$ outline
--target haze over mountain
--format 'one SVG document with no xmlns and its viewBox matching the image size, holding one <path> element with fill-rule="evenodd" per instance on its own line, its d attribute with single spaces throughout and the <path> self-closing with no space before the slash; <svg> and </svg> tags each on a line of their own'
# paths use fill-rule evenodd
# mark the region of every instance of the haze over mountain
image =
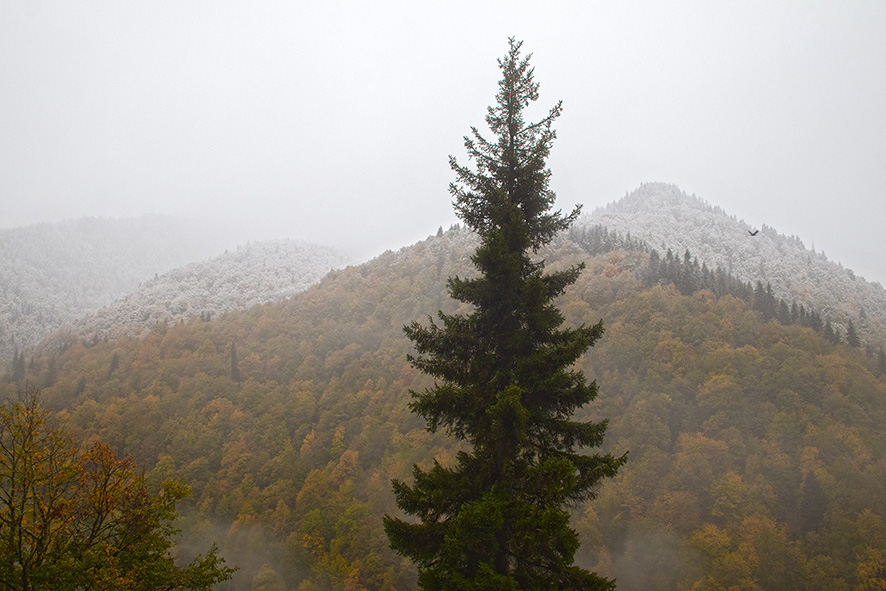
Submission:
<svg viewBox="0 0 886 591">
<path fill-rule="evenodd" d="M 160 323 L 187 322 L 199 317 L 207 320 L 233 310 L 248 309 L 256 305 L 282 300 L 309 287 L 333 269 L 345 267 L 350 261 L 347 256 L 328 247 L 287 240 L 248 243 L 216 257 L 176 268 L 142 284 L 128 296 L 73 322 L 69 329 L 77 338 L 89 340 L 113 339 L 126 335 L 143 335 Z"/>
<path fill-rule="evenodd" d="M 712 270 L 719 267 L 744 282 L 770 284 L 776 296 L 814 308 L 824 317 L 845 332 L 850 319 L 872 343 L 886 344 L 886 291 L 880 283 L 868 281 L 836 261 L 830 261 L 826 254 L 806 247 L 799 238 L 778 233 L 777 229 L 766 226 L 755 228 L 718 207 L 694 195 L 690 196 L 674 185 L 662 183 L 648 183 L 584 217 L 579 224 L 599 224 L 611 230 L 641 239 L 664 255 L 668 249 L 681 258 L 686 250 Z M 748 233 L 753 230 L 760 230 L 754 237 Z"/>
<path fill-rule="evenodd" d="M 144 332 L 159 322 L 171 322 L 221 313 L 287 297 L 320 279 L 327 270 L 344 266 L 351 259 L 331 248 L 290 241 L 255 242 L 230 251 L 209 261 L 194 263 L 233 246 L 230 234 L 202 222 L 164 216 L 148 216 L 129 220 L 88 219 L 0 231 L 0 297 L 0 361 L 7 364 L 16 350 L 25 352 L 66 323 L 78 338 L 90 340 Z M 886 344 L 886 290 L 878 283 L 871 283 L 819 252 L 807 248 L 798 238 L 784 236 L 764 225 L 756 236 L 749 236 L 750 226 L 722 209 L 665 183 L 647 183 L 612 203 L 580 218 L 577 228 L 599 225 L 619 234 L 639 239 L 663 255 L 669 250 L 681 258 L 687 250 L 711 271 L 719 267 L 742 282 L 769 284 L 777 297 L 813 308 L 845 336 L 850 320 L 869 347 Z"/>
<path fill-rule="evenodd" d="M 739 6 L 705 0 L 606 2 L 356 2 L 241 1 L 96 3 L 55 0 L 6 0 L 0 4 L 0 228 L 90 216 L 134 216 L 154 211 L 191 217 L 222 216 L 256 231 L 250 239 L 291 238 L 344 247 L 361 260 L 415 241 L 455 221 L 446 190 L 451 178 L 446 156 L 463 154 L 462 136 L 481 123 L 496 89 L 497 65 L 511 35 L 523 40 L 537 70 L 542 110 L 562 99 L 564 110 L 551 159 L 552 185 L 564 210 L 581 201 L 589 211 L 647 180 L 665 180 L 706 198 L 758 226 L 765 223 L 789 235 L 795 234 L 871 279 L 886 282 L 880 235 L 886 207 L 886 67 L 886 7 L 881 0 L 814 2 L 746 0 Z"/>
<path fill-rule="evenodd" d="M 225 244 L 220 235 L 193 221 L 167 216 L 146 216 L 139 218 L 116 220 L 97 218 L 88 218 L 53 224 L 43 224 L 0 230 L 0 359 L 10 359 L 14 349 L 25 350 L 61 325 L 130 293 L 143 281 L 177 266 L 215 254 Z"/>
<path fill-rule="evenodd" d="M 161 216 L 144 216 L 140 218 L 114 220 L 94 218 L 0 230 L 0 362 L 8 362 L 16 350 L 24 352 L 65 324 L 77 322 L 89 338 L 120 334 L 122 325 L 149 329 L 160 320 L 175 321 L 203 313 L 215 313 L 284 297 L 316 281 L 331 268 L 344 265 L 347 257 L 329 248 L 285 241 L 236 248 L 236 239 L 227 229 L 199 220 Z M 235 250 L 209 262 L 159 277 L 168 271 L 218 254 L 226 249 Z M 123 298 L 127 299 L 100 313 L 101 308 Z M 81 320 L 85 315 L 93 315 L 92 320 Z"/>
<path fill-rule="evenodd" d="M 576 508 L 573 523 L 584 543 L 578 557 L 581 564 L 618 579 L 620 591 L 737 588 L 812 591 L 878 587 L 886 548 L 886 359 L 845 343 L 839 344 L 789 315 L 786 324 L 757 310 L 753 289 L 719 275 L 714 282 L 681 256 L 666 258 L 664 273 L 645 243 L 588 223 L 560 236 L 542 255 L 551 271 L 584 262 L 586 271 L 558 302 L 569 326 L 603 319 L 606 333 L 578 364 L 600 387 L 600 397 L 578 417 L 610 420 L 605 449 L 630 454 L 628 464 L 587 504 Z M 390 479 L 409 479 L 412 463 L 451 462 L 458 447 L 442 433 L 430 434 L 408 407 L 410 390 L 426 388 L 430 379 L 408 365 L 403 324 L 458 307 L 446 294 L 446 277 L 471 275 L 475 235 L 457 228 L 367 262 L 329 273 L 315 285 L 286 299 L 213 318 L 158 325 L 144 336 L 92 341 L 73 339 L 30 360 L 19 379 L 0 381 L 0 395 L 12 395 L 26 381 L 41 387 L 45 401 L 85 440 L 98 436 L 145 467 L 152 484 L 175 476 L 194 488 L 178 549 L 183 555 L 216 539 L 229 563 L 242 567 L 228 589 L 332 590 L 345 588 L 405 591 L 416 588 L 413 568 L 391 552 L 381 527 L 381 515 L 396 513 Z"/>
</svg>

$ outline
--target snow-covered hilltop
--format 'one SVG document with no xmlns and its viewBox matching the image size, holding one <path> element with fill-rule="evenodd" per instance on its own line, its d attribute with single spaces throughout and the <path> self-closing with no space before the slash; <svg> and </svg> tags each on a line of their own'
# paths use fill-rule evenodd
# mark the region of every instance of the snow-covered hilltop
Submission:
<svg viewBox="0 0 886 591">
<path fill-rule="evenodd" d="M 807 249 L 799 238 L 785 236 L 764 224 L 756 236 L 749 236 L 751 226 L 694 196 L 689 196 L 674 185 L 659 183 L 648 183 L 622 198 L 583 217 L 580 223 L 599 224 L 623 234 L 641 239 L 662 253 L 670 249 L 680 257 L 687 250 L 710 268 L 720 267 L 743 281 L 769 283 L 778 297 L 814 307 L 821 315 L 840 326 L 852 320 L 862 333 L 882 343 L 886 332 L 886 291 L 879 283 L 870 283 L 822 254 Z"/>
<path fill-rule="evenodd" d="M 43 224 L 0 230 L 0 362 L 11 359 L 14 351 L 25 351 L 62 325 L 128 294 L 145 280 L 176 267 L 217 254 L 227 247 L 224 236 L 214 229 L 187 219 L 156 215 L 122 220 L 87 218 L 54 224 Z"/>
<path fill-rule="evenodd" d="M 89 339 L 140 333 L 163 321 L 169 322 L 213 315 L 287 297 L 317 281 L 331 269 L 345 266 L 350 261 L 345 255 L 330 248 L 292 241 L 257 242 L 238 247 L 222 228 L 188 219 L 156 215 L 130 219 L 85 218 L 73 221 L 0 230 L 0 367 L 11 362 L 16 352 L 24 353 L 66 325 L 68 336 L 73 330 Z"/>
<path fill-rule="evenodd" d="M 346 266 L 350 260 L 345 255 L 331 248 L 289 240 L 250 243 L 206 261 L 187 265 L 173 270 L 144 283 L 128 296 L 77 321 L 65 332 L 87 341 L 143 334 L 162 322 L 169 323 L 191 320 L 198 317 L 208 319 L 233 310 L 250 308 L 255 305 L 284 299 L 313 285 L 331 270 Z"/>
<path fill-rule="evenodd" d="M 128 220 L 89 219 L 0 231 L 0 364 L 9 364 L 15 351 L 26 352 L 55 332 L 52 344 L 64 346 L 73 339 L 89 342 L 126 335 L 139 335 L 159 324 L 213 317 L 226 312 L 286 298 L 320 280 L 329 271 L 349 264 L 348 257 L 330 248 L 291 241 L 254 242 L 234 249 L 216 229 L 188 220 L 158 216 Z M 848 269 L 807 248 L 797 237 L 787 237 L 764 225 L 756 236 L 749 236 L 749 224 L 672 185 L 649 182 L 621 199 L 580 218 L 576 228 L 602 227 L 629 240 L 617 248 L 654 248 L 663 256 L 668 250 L 681 259 L 686 251 L 713 271 L 717 266 L 743 282 L 770 284 L 776 297 L 812 308 L 844 335 L 851 320 L 866 344 L 886 346 L 886 292 L 880 284 L 866 281 Z M 446 233 L 448 240 L 472 241 L 476 238 L 468 230 Z M 380 260 L 412 256 L 413 249 L 382 254 Z M 440 249 L 434 258 L 439 273 L 450 255 Z M 427 248 L 441 248 L 437 241 L 429 241 Z M 208 259 L 226 248 L 225 254 Z"/>
</svg>

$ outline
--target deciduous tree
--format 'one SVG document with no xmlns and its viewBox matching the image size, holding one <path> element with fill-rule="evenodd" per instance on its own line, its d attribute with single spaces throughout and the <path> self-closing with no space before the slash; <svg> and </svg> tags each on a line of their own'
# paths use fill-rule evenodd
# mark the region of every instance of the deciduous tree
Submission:
<svg viewBox="0 0 886 591">
<path fill-rule="evenodd" d="M 145 590 L 205 590 L 230 577 L 232 569 L 226 567 L 214 548 L 185 567 L 176 566 L 170 554 L 171 537 L 177 533 L 172 524 L 176 516 L 175 504 L 188 494 L 187 486 L 173 481 L 164 483 L 159 494 L 151 494 L 129 458 L 121 459 L 105 444 L 98 440 L 85 450 L 80 449 L 66 430 L 52 427 L 48 410 L 41 406 L 37 394 L 31 391 L 19 402 L 0 405 L 0 587 L 9 590 L 64 590 L 68 589 Z"/>
</svg>

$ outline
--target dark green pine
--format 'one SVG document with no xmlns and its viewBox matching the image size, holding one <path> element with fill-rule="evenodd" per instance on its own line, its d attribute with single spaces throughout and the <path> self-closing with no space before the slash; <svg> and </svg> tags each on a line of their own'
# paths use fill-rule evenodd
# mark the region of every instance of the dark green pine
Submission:
<svg viewBox="0 0 886 591">
<path fill-rule="evenodd" d="M 563 317 L 552 301 L 576 281 L 583 267 L 547 274 L 535 254 L 577 218 L 578 207 L 567 216 L 551 211 L 555 200 L 545 162 L 556 134 L 551 125 L 560 113 L 559 102 L 539 123 L 525 123 L 522 110 L 539 96 L 528 57 L 520 58 L 520 43 L 511 39 L 508 53 L 499 63 L 502 73 L 495 106 L 489 108 L 486 120 L 497 141 L 486 141 L 475 128 L 465 142 L 474 170 L 449 159 L 458 181 L 450 186 L 457 214 L 482 240 L 472 259 L 479 277 L 449 279 L 450 296 L 473 306 L 471 314 L 442 314 L 425 325 L 415 322 L 404 329 L 417 350 L 410 363 L 435 378 L 435 386 L 413 395 L 412 410 L 426 419 L 431 432 L 441 428 L 470 446 L 450 468 L 435 462 L 429 470 L 413 467 L 413 484 L 392 482 L 399 508 L 418 519 L 414 523 L 386 516 L 385 527 L 392 547 L 418 564 L 420 586 L 427 590 L 496 590 L 611 589 L 614 583 L 572 565 L 578 541 L 565 508 L 578 501 L 591 498 L 603 478 L 612 477 L 626 458 L 603 454 L 585 455 L 582 450 L 601 446 L 606 424 L 571 420 L 575 411 L 595 398 L 598 388 L 573 366 L 603 333 L 602 323 L 562 329 Z"/>
</svg>

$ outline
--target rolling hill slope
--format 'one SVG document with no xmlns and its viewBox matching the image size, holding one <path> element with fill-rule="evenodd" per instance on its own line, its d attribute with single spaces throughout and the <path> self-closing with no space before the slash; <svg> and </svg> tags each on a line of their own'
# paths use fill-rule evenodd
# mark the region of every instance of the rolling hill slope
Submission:
<svg viewBox="0 0 886 591">
<path fill-rule="evenodd" d="M 832 343 L 808 327 L 768 320 L 743 298 L 701 287 L 684 293 L 668 282 L 649 283 L 650 253 L 629 240 L 601 231 L 565 235 L 544 255 L 551 270 L 585 261 L 586 271 L 558 302 L 570 325 L 604 320 L 606 335 L 581 361 L 583 369 L 600 383 L 601 395 L 582 415 L 611 420 L 605 448 L 631 455 L 617 478 L 601 486 L 596 500 L 575 509 L 574 525 L 584 539 L 580 562 L 618 580 L 620 589 L 871 589 L 884 582 L 878 567 L 886 556 L 886 369 L 861 348 Z M 229 561 L 242 567 L 230 588 L 326 589 L 415 589 L 414 570 L 391 552 L 381 529 L 381 515 L 395 512 L 390 478 L 408 479 L 413 462 L 452 461 L 455 447 L 443 434 L 430 435 L 408 409 L 409 389 L 422 389 L 429 380 L 407 364 L 403 324 L 456 306 L 446 295 L 446 277 L 470 274 L 474 236 L 457 229 L 328 275 L 316 285 L 287 299 L 216 318 L 159 326 L 144 336 L 94 342 L 70 340 L 63 349 L 33 360 L 26 379 L 43 387 L 43 396 L 83 438 L 99 436 L 146 467 L 153 482 L 177 476 L 195 490 L 180 552 L 218 538 Z M 1 394 L 12 395 L 21 384 L 5 382 Z"/>
<path fill-rule="evenodd" d="M 130 293 L 143 281 L 178 266 L 213 255 L 229 245 L 216 231 L 191 221 L 167 216 L 145 216 L 140 218 L 118 220 L 89 218 L 55 224 L 44 224 L 0 230 L 0 365 L 11 360 L 15 350 L 25 351 L 62 325 Z"/>
<path fill-rule="evenodd" d="M 348 264 L 347 256 L 331 248 L 288 240 L 247 243 L 238 247 L 217 228 L 193 221 L 165 216 L 146 216 L 132 220 L 85 219 L 57 224 L 46 224 L 0 231 L 0 345 L 0 367 L 7 366 L 17 352 L 31 354 L 32 347 L 67 324 L 61 338 L 104 339 L 129 334 L 139 334 L 154 327 L 159 322 L 175 322 L 215 314 L 287 297 L 315 282 L 330 269 Z"/>
<path fill-rule="evenodd" d="M 744 282 L 770 284 L 778 297 L 814 308 L 845 334 L 849 320 L 853 322 L 868 343 L 877 346 L 886 345 L 886 290 L 878 283 L 869 282 L 838 263 L 828 260 L 824 254 L 807 249 L 797 237 L 788 237 L 767 226 L 760 227 L 758 235 L 751 237 L 748 232 L 752 227 L 697 197 L 688 195 L 675 186 L 661 183 L 649 183 L 585 217 L 578 224 L 599 224 L 619 233 L 640 239 L 663 254 L 670 248 L 678 257 L 688 250 L 711 269 L 720 267 Z"/>
<path fill-rule="evenodd" d="M 250 308 L 256 305 L 285 299 L 317 282 L 332 269 L 344 267 L 349 261 L 345 255 L 328 247 L 288 240 L 252 242 L 210 259 L 176 268 L 142 284 L 126 297 L 76 321 L 64 332 L 65 337 L 91 341 L 115 339 L 125 335 L 143 335 L 160 323 L 188 322 L 198 317 L 208 319 L 234 310 Z"/>
</svg>

